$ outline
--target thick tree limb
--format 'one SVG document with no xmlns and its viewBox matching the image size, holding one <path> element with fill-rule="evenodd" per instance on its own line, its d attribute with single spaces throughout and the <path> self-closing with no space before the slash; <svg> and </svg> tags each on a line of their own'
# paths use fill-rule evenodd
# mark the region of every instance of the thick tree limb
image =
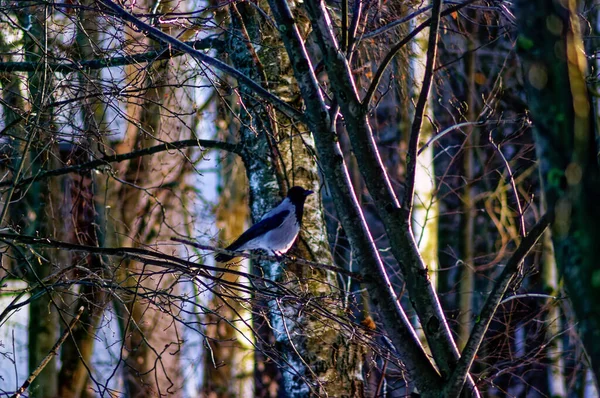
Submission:
<svg viewBox="0 0 600 398">
<path fill-rule="evenodd" d="M 525 258 L 530 251 L 548 227 L 552 221 L 553 214 L 549 212 L 544 215 L 531 230 L 529 234 L 524 238 L 517 249 L 510 258 L 505 268 L 495 284 L 490 294 L 489 294 L 473 328 L 468 341 L 463 351 L 455 369 L 444 388 L 442 396 L 449 398 L 458 397 L 483 339 L 494 316 L 510 284 L 514 277 L 519 271 Z"/>
<path fill-rule="evenodd" d="M 436 363 L 443 377 L 447 377 L 453 369 L 459 357 L 459 353 L 437 295 L 427 276 L 426 266 L 421 257 L 414 239 L 409 221 L 396 196 L 382 161 L 367 118 L 366 109 L 360 102 L 349 64 L 340 53 L 324 1 L 312 0 L 305 3 L 320 48 L 323 56 L 331 87 L 339 104 L 346 123 L 346 129 L 360 170 L 386 231 L 394 257 L 401 267 L 410 299 L 416 311 Z M 470 381 L 474 394 L 479 395 L 474 384 Z"/>
<path fill-rule="evenodd" d="M 418 375 L 415 379 L 420 392 L 425 396 L 436 396 L 441 380 L 422 347 L 399 302 L 378 254 L 355 195 L 331 120 L 304 44 L 286 0 L 270 0 L 269 3 L 276 20 L 288 54 L 292 62 L 296 79 L 305 102 L 307 123 L 314 135 L 321 166 L 333 196 L 338 216 L 351 244 L 355 261 L 362 267 L 361 273 L 369 277 L 365 285 L 386 326 L 386 330 L 396 349 L 412 375 Z M 341 52 L 336 52 L 336 56 L 346 59 Z M 324 13 L 322 18 L 329 18 Z M 381 180 L 382 174 L 376 178 Z"/>
<path fill-rule="evenodd" d="M 170 150 L 176 150 L 191 147 L 201 147 L 225 150 L 233 153 L 240 154 L 242 150 L 240 145 L 218 141 L 195 139 L 184 140 L 166 143 L 122 154 L 107 156 L 88 162 L 72 166 L 42 172 L 35 175 L 18 181 L 15 186 L 18 187 L 24 186 L 33 182 L 51 177 L 63 175 L 74 172 L 81 172 L 96 169 L 113 163 L 117 163 Z M 0 187 L 9 186 L 13 186 L 14 180 L 0 182 Z"/>
<path fill-rule="evenodd" d="M 20 388 L 13 394 L 11 398 L 19 398 L 31 384 L 53 358 L 58 355 L 60 347 L 66 340 L 70 334 L 75 325 L 79 320 L 84 311 L 84 307 L 80 306 L 77 313 L 59 339 L 47 355 L 38 366 L 30 375 Z"/>
</svg>

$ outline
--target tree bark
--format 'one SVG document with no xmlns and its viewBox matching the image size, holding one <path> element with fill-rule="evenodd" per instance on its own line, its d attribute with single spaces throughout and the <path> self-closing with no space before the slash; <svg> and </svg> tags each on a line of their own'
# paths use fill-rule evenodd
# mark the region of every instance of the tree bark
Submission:
<svg viewBox="0 0 600 398">
<path fill-rule="evenodd" d="M 74 267 L 82 263 L 92 272 L 88 274 L 78 273 L 71 274 L 74 279 L 88 279 L 91 283 L 81 285 L 76 300 L 71 300 L 73 289 L 62 296 L 63 303 L 70 303 L 68 313 L 79 307 L 87 308 L 81 315 L 81 321 L 73 327 L 71 338 L 66 340 L 61 349 L 61 368 L 58 376 L 59 382 L 58 396 L 66 398 L 71 397 L 76 398 L 82 396 L 88 380 L 97 327 L 108 303 L 109 297 L 104 289 L 96 284 L 96 277 L 106 277 L 100 256 L 91 254 L 82 256 L 73 254 L 68 259 Z M 92 246 L 99 246 L 99 242 L 96 226 L 101 224 L 96 214 L 95 197 L 97 188 L 94 173 L 89 170 L 67 175 L 64 179 L 63 189 L 65 196 L 62 212 L 69 227 L 65 229 L 65 241 Z M 95 138 L 102 139 L 104 133 L 101 129 L 104 114 L 102 103 L 93 98 L 82 109 L 81 115 L 85 130 L 89 133 L 88 140 L 78 144 L 75 136 L 72 140 L 73 144 L 65 148 L 61 156 L 62 163 L 73 165 L 84 163 L 88 160 L 88 153 L 93 152 Z M 81 10 L 78 19 L 80 23 L 76 38 L 75 54 L 81 59 L 90 59 L 94 57 L 92 47 L 98 45 L 98 37 L 99 28 L 94 14 Z M 101 73 L 86 71 L 87 76 L 83 73 L 79 75 L 79 80 L 86 93 L 98 92 L 90 78 L 96 80 Z M 93 4 L 88 1 L 85 5 Z"/>
<path fill-rule="evenodd" d="M 25 127 L 26 138 L 28 142 L 21 155 L 21 161 L 26 162 L 34 173 L 44 168 L 56 168 L 56 146 L 51 144 L 48 149 L 44 147 L 46 142 L 55 142 L 51 127 L 52 111 L 47 105 L 50 101 L 52 76 L 45 64 L 49 50 L 47 28 L 49 7 L 38 8 L 30 7 L 22 10 L 18 15 L 20 23 L 24 26 L 31 21 L 30 35 L 24 35 L 24 49 L 27 61 L 40 63 L 40 70 L 27 74 L 27 83 L 29 94 L 28 105 L 35 116 Z M 53 300 L 54 293 L 43 284 L 32 292 L 32 296 L 41 295 L 29 305 L 29 368 L 31 374 L 48 354 L 58 339 L 58 310 Z M 60 230 L 60 226 L 53 223 L 58 217 L 59 190 L 56 183 L 46 181 L 33 183 L 26 193 L 24 214 L 14 214 L 13 222 L 21 227 L 21 231 L 26 234 L 37 234 L 51 237 Z M 52 268 L 56 258 L 53 253 L 43 251 L 38 255 L 25 255 L 22 266 L 30 283 L 36 283 L 52 273 Z M 32 397 L 54 396 L 58 391 L 56 358 L 53 358 L 40 373 L 31 385 L 29 390 Z"/>
<path fill-rule="evenodd" d="M 361 369 L 362 351 L 348 333 L 345 324 L 346 315 L 337 294 L 337 282 L 335 272 L 292 265 L 285 270 L 277 263 L 263 263 L 259 264 L 266 277 L 285 284 L 300 297 L 314 297 L 337 321 L 326 320 L 309 308 L 302 310 L 298 301 L 276 299 L 268 302 L 270 320 L 280 359 L 284 361 L 283 384 L 286 396 L 299 397 L 327 394 L 341 397 L 362 396 L 363 392 Z M 241 138 L 243 145 L 242 158 L 246 167 L 250 188 L 251 209 L 254 221 L 268 210 L 293 186 L 298 185 L 319 193 L 320 184 L 316 163 L 312 157 L 314 142 L 303 125 L 291 125 L 285 115 L 277 112 L 273 106 L 261 104 L 252 99 L 253 91 L 241 83 L 244 108 L 249 111 L 242 114 Z M 259 81 L 264 88 L 273 90 L 291 99 L 298 88 L 293 82 L 289 58 L 277 48 L 282 44 L 252 6 L 241 3 L 231 8 L 232 25 L 237 33 L 232 41 L 230 53 L 234 66 L 255 81 Z M 293 253 L 305 259 L 327 264 L 332 262 L 327 239 L 321 199 L 318 194 L 308 198 L 305 208 L 302 230 Z M 264 46 L 259 52 L 252 43 L 260 42 Z"/>
<path fill-rule="evenodd" d="M 597 260 L 600 256 L 600 172 L 597 158 L 593 119 L 594 112 L 591 108 L 586 83 L 587 72 L 575 0 L 561 1 L 540 1 L 517 1 L 516 5 L 519 33 L 517 42 L 519 54 L 523 63 L 523 72 L 536 142 L 536 148 L 549 210 L 555 215 L 552 234 L 557 264 L 564 277 L 566 288 L 578 319 L 577 328 L 590 359 L 592 368 L 597 380 L 600 375 L 600 308 L 591 304 L 600 301 L 600 272 L 597 266 Z"/>
<path fill-rule="evenodd" d="M 361 271 L 366 277 L 365 283 L 373 302 L 381 315 L 389 336 L 406 366 L 413 375 L 420 375 L 415 379 L 420 392 L 425 396 L 435 396 L 439 382 L 439 376 L 426 356 L 418 339 L 399 303 L 367 228 L 363 215 L 358 205 L 330 116 L 326 106 L 297 26 L 287 4 L 277 0 L 271 0 L 270 5 L 294 69 L 294 74 L 306 106 L 307 123 L 315 137 L 316 147 L 323 170 L 332 193 L 338 215 L 351 243 L 355 261 L 362 267 Z M 331 76 L 340 71 L 334 71 L 328 74 Z M 355 122 L 347 119 L 347 124 Z"/>
</svg>

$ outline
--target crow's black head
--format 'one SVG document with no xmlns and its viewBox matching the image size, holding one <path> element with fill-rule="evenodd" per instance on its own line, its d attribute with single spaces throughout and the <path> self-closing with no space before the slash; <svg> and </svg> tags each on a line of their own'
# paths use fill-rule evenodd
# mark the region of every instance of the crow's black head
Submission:
<svg viewBox="0 0 600 398">
<path fill-rule="evenodd" d="M 313 191 L 304 189 L 298 186 L 293 186 L 288 192 L 287 197 L 295 207 L 295 212 L 297 221 L 300 225 L 302 222 L 303 210 L 306 197 L 313 193 Z"/>
<path fill-rule="evenodd" d="M 306 197 L 313 193 L 314 192 L 310 190 L 306 190 L 301 187 L 297 186 L 293 186 L 288 192 L 287 196 L 293 204 L 300 205 L 304 203 L 306 199 Z"/>
</svg>

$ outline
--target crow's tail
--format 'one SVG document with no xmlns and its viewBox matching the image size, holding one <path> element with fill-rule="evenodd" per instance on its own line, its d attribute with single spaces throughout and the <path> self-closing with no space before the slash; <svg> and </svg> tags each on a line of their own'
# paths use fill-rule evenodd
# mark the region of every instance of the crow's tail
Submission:
<svg viewBox="0 0 600 398">
<path fill-rule="evenodd" d="M 220 263 L 227 263 L 231 261 L 233 259 L 237 257 L 237 256 L 220 253 L 215 256 L 215 261 L 216 261 Z M 237 240 L 230 245 L 223 249 L 227 250 L 234 251 L 239 249 L 240 245 L 240 244 Z"/>
<path fill-rule="evenodd" d="M 220 263 L 226 263 L 230 261 L 236 257 L 234 256 L 228 255 L 226 254 L 220 253 L 215 256 L 215 261 L 219 262 Z"/>
</svg>

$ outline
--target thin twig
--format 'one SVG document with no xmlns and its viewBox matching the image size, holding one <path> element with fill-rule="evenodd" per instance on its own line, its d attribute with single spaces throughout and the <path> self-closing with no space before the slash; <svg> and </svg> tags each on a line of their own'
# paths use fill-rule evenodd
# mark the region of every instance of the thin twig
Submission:
<svg viewBox="0 0 600 398">
<path fill-rule="evenodd" d="M 375 37 L 384 33 L 398 26 L 415 18 L 425 12 L 431 9 L 433 7 L 430 5 L 425 6 L 425 7 L 418 9 L 414 12 L 397 20 L 391 22 L 387 24 L 369 32 L 365 33 L 360 39 L 369 39 Z"/>
<path fill-rule="evenodd" d="M 499 145 L 495 143 L 492 136 L 492 132 L 490 130 L 489 137 L 489 141 L 500 156 L 507 170 L 509 179 L 515 198 L 517 205 L 518 216 L 520 228 L 521 236 L 526 236 L 526 230 L 524 216 L 517 188 L 512 170 L 508 161 L 501 150 Z"/>
<path fill-rule="evenodd" d="M 84 306 L 79 307 L 77 314 L 70 323 L 67 329 L 63 333 L 60 338 L 55 344 L 50 351 L 34 371 L 30 375 L 20 388 L 13 394 L 11 398 L 19 398 L 31 384 L 53 358 L 58 355 L 58 351 L 61 346 L 66 340 L 70 334 L 72 329 L 79 320 L 84 310 Z"/>
<path fill-rule="evenodd" d="M 564 297 L 548 295 L 549 294 L 533 293 L 528 293 L 524 294 L 516 294 L 508 297 L 504 299 L 500 302 L 500 306 L 510 301 L 518 299 L 531 298 L 535 298 L 550 299 L 554 301 L 564 299 Z"/>
<path fill-rule="evenodd" d="M 453 131 L 464 127 L 473 126 L 478 126 L 486 124 L 485 122 L 475 121 L 477 122 L 465 122 L 461 123 L 451 126 L 437 134 L 428 140 L 418 151 L 417 155 L 419 155 L 433 143 L 440 139 L 447 134 Z"/>
</svg>

